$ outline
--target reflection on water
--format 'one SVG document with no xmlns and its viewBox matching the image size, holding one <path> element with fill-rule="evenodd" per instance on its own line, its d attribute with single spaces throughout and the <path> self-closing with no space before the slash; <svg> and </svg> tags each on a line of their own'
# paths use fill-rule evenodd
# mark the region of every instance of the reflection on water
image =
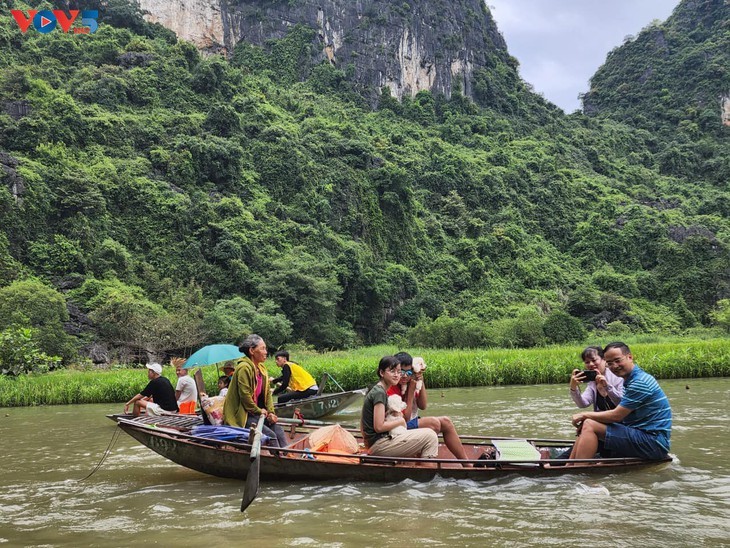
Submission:
<svg viewBox="0 0 730 548">
<path fill-rule="evenodd" d="M 116 427 L 103 414 L 121 410 L 119 406 L 94 405 L 0 410 L 0 459 L 0 543 L 15 546 L 128 546 L 136 543 L 185 546 L 211 545 L 220 542 L 238 545 L 259 541 L 269 546 L 330 546 L 424 544 L 435 546 L 505 544 L 517 546 L 572 545 L 725 545 L 730 535 L 730 470 L 726 460 L 730 447 L 730 379 L 661 381 L 672 403 L 674 418 L 672 448 L 677 460 L 668 467 L 600 476 L 584 475 L 549 478 L 525 478 L 514 475 L 482 482 L 437 479 L 424 484 L 407 481 L 396 484 L 336 483 L 262 483 L 259 497 L 244 515 L 238 511 L 244 483 L 205 476 L 168 462 L 122 433 L 101 469 L 84 482 L 78 482 L 95 467 L 111 439 Z M 574 411 L 565 385 L 431 390 L 429 414 L 450 414 L 460 431 L 477 434 L 571 437 L 570 416 Z M 344 422 L 357 423 L 357 409 L 340 417 Z"/>
</svg>

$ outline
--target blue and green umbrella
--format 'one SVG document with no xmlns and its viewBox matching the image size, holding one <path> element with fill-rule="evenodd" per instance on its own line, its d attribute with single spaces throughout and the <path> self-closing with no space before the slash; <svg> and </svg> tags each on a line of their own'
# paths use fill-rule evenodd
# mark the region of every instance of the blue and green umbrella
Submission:
<svg viewBox="0 0 730 548">
<path fill-rule="evenodd" d="M 193 353 L 186 361 L 184 367 L 186 369 L 215 364 L 226 361 L 240 358 L 245 355 L 239 351 L 237 346 L 229 344 L 215 344 L 206 346 Z"/>
</svg>

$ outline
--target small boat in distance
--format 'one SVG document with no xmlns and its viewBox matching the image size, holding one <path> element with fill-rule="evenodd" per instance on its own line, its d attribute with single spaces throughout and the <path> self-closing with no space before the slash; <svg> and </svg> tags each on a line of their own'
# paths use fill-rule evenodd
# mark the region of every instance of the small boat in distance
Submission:
<svg viewBox="0 0 730 548">
<path fill-rule="evenodd" d="M 318 419 L 335 414 L 358 402 L 362 401 L 367 392 L 367 388 L 349 391 L 344 391 L 337 381 L 327 373 L 323 373 L 318 392 L 315 396 L 299 400 L 291 400 L 283 404 L 274 404 L 276 416 L 287 418 L 294 418 L 297 408 L 304 419 Z M 339 388 L 339 392 L 324 394 L 324 389 L 329 379 Z"/>
<path fill-rule="evenodd" d="M 672 461 L 671 456 L 657 462 L 633 458 L 600 458 L 569 461 L 575 466 L 565 466 L 567 461 L 553 458 L 541 458 L 541 454 L 558 454 L 560 450 L 571 446 L 574 440 L 509 438 L 481 436 L 461 436 L 469 460 L 461 461 L 453 458 L 444 445 L 440 445 L 438 458 L 432 459 L 371 456 L 364 451 L 354 454 L 339 454 L 312 450 L 308 442 L 309 434 L 319 426 L 292 424 L 290 435 L 291 443 L 282 451 L 271 451 L 263 446 L 260 455 L 260 477 L 265 480 L 310 481 L 316 480 L 397 482 L 407 479 L 418 481 L 429 481 L 437 476 L 446 478 L 485 481 L 507 474 L 554 476 L 579 473 L 610 474 L 621 471 L 661 465 Z M 219 477 L 244 480 L 251 465 L 250 457 L 251 443 L 238 443 L 194 436 L 191 432 L 192 426 L 203 423 L 199 417 L 188 415 L 151 416 L 109 415 L 122 430 L 144 445 L 171 461 L 194 470 Z M 463 463 L 475 464 L 473 468 L 462 467 Z M 350 432 L 358 436 L 355 430 Z"/>
<path fill-rule="evenodd" d="M 313 396 L 307 399 L 290 401 L 286 403 L 274 405 L 275 412 L 278 416 L 287 418 L 294 417 L 297 408 L 305 419 L 318 419 L 332 415 L 341 411 L 363 399 L 366 393 L 366 389 L 358 389 L 360 390 L 347 391 Z"/>
</svg>

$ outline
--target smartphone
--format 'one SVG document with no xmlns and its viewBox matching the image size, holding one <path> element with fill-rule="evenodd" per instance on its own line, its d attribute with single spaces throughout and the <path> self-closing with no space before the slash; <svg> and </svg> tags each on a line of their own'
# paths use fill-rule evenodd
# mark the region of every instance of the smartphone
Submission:
<svg viewBox="0 0 730 548">
<path fill-rule="evenodd" d="M 586 382 L 595 381 L 597 375 L 597 371 L 595 370 L 583 370 L 582 373 L 584 376 L 581 382 Z"/>
</svg>

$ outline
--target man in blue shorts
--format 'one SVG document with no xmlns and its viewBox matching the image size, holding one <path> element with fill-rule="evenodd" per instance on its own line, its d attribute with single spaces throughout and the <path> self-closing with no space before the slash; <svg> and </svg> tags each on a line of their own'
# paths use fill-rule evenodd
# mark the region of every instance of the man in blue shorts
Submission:
<svg viewBox="0 0 730 548">
<path fill-rule="evenodd" d="M 644 371 L 633 362 L 633 357 L 627 345 L 620 341 L 608 344 L 604 350 L 604 359 L 611 372 L 624 379 L 624 394 L 618 406 L 609 411 L 576 413 L 572 418 L 572 422 L 579 430 L 579 434 L 570 456 L 571 459 L 586 459 L 593 458 L 597 450 L 599 440 L 603 441 L 605 448 L 610 450 L 613 457 L 637 457 L 650 460 L 659 460 L 666 457 L 670 448 L 670 438 L 672 418 L 671 409 L 667 398 L 654 377 Z"/>
</svg>

